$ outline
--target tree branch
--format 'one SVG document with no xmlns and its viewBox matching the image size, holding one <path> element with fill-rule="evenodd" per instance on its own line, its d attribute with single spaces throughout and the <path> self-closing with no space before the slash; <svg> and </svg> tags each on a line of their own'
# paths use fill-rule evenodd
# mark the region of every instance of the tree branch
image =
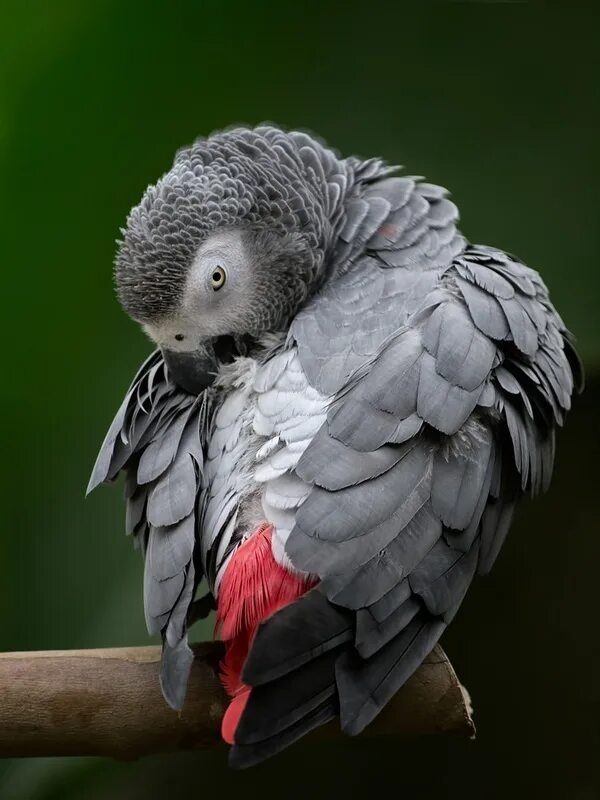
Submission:
<svg viewBox="0 0 600 800">
<path fill-rule="evenodd" d="M 173 712 L 165 703 L 160 692 L 158 678 L 160 647 L 9 653 L 0 654 L 0 757 L 97 755 L 128 759 L 154 753 L 212 746 L 220 741 L 220 723 L 227 700 L 216 674 L 222 650 L 218 643 L 203 643 L 194 646 L 195 655 L 185 707 L 181 713 Z M 406 684 L 368 730 L 372 734 L 412 735 L 439 732 L 473 736 L 474 728 L 468 696 L 460 684 L 443 650 L 437 646 L 418 671 Z M 333 734 L 337 726 L 326 726 L 325 735 Z"/>
</svg>

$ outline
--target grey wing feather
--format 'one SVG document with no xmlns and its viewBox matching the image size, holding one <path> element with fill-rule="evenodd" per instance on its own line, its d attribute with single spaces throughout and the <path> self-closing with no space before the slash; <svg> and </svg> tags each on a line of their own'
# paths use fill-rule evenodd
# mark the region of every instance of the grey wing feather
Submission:
<svg viewBox="0 0 600 800">
<path fill-rule="evenodd" d="M 176 710 L 182 708 L 185 698 L 185 692 L 193 660 L 193 653 L 187 642 L 187 638 L 181 637 L 175 647 L 164 648 L 161 660 L 160 678 L 160 684 L 163 695 L 171 707 Z"/>
<path fill-rule="evenodd" d="M 159 352 L 154 352 L 143 364 L 129 389 L 107 433 L 99 452 L 88 484 L 87 493 L 89 493 L 101 483 L 114 477 L 114 463 L 124 443 L 128 441 L 128 426 L 127 421 L 137 409 L 140 388 L 148 382 L 148 376 L 160 360 Z"/>
<path fill-rule="evenodd" d="M 414 619 L 421 610 L 421 605 L 416 597 L 411 595 L 405 600 L 392 608 L 389 614 L 381 619 L 377 619 L 371 608 L 361 608 L 356 615 L 356 623 L 355 648 L 359 656 L 364 659 L 368 659 L 406 628 L 409 623 Z"/>
<path fill-rule="evenodd" d="M 413 673 L 432 650 L 446 626 L 442 620 L 428 617 L 424 612 L 414 617 L 405 628 L 368 659 L 364 659 L 351 650 L 346 650 L 340 657 L 336 665 L 336 682 L 341 701 L 340 715 L 342 730 L 351 735 L 359 734 L 376 716 L 379 712 Z"/>
<path fill-rule="evenodd" d="M 100 451 L 90 482 L 89 491 L 103 481 L 113 481 L 121 470 L 126 474 L 126 529 L 142 546 L 144 557 L 144 607 L 148 632 L 162 634 L 163 654 L 161 666 L 161 684 L 165 698 L 173 708 L 181 708 L 193 655 L 187 643 L 187 614 L 202 575 L 198 570 L 199 559 L 195 558 L 198 527 L 196 511 L 204 460 L 202 440 L 210 410 L 210 397 L 205 393 L 196 398 L 177 389 L 170 381 L 160 353 L 154 353 L 141 368 L 111 426 Z"/>
</svg>

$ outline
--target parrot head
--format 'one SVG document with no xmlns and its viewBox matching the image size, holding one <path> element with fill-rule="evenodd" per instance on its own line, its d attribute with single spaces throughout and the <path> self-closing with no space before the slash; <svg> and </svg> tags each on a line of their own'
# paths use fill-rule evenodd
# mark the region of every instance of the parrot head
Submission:
<svg viewBox="0 0 600 800">
<path fill-rule="evenodd" d="M 273 153 L 273 144 L 255 132 L 251 150 L 246 139 L 231 131 L 198 142 L 178 154 L 171 170 L 146 191 L 141 201 L 130 213 L 117 256 L 115 275 L 118 297 L 126 312 L 143 327 L 144 331 L 160 347 L 173 381 L 186 391 L 197 394 L 213 382 L 220 362 L 226 362 L 265 334 L 284 329 L 317 283 L 322 270 L 327 230 L 322 198 L 300 165 L 286 180 Z"/>
</svg>

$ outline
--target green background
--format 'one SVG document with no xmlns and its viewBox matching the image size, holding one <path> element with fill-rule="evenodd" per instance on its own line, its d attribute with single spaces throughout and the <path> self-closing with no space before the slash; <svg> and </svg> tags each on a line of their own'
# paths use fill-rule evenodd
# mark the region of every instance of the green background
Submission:
<svg viewBox="0 0 600 800">
<path fill-rule="evenodd" d="M 0 3 L 0 263 L 2 271 L 2 526 L 0 530 L 0 650 L 147 644 L 141 602 L 141 562 L 124 536 L 120 490 L 102 489 L 84 501 L 86 480 L 104 431 L 149 343 L 119 309 L 111 285 L 111 266 L 118 229 L 147 184 L 167 169 L 176 148 L 220 126 L 269 120 L 316 131 L 346 154 L 379 155 L 451 188 L 468 238 L 505 248 L 540 269 L 563 316 L 576 335 L 587 366 L 588 385 L 559 441 L 557 474 L 549 495 L 524 507 L 492 577 L 476 584 L 443 644 L 473 696 L 479 733 L 475 742 L 428 739 L 304 744 L 249 773 L 227 772 L 225 750 L 153 758 L 127 765 L 89 758 L 0 762 L 0 800 L 22 800 L 187 797 L 194 793 L 270 797 L 324 797 L 391 792 L 408 797 L 494 798 L 544 796 L 586 800 L 600 793 L 595 763 L 600 743 L 597 614 L 598 516 L 596 511 L 600 345 L 598 188 L 600 176 L 598 18 L 591 7 L 517 4 L 422 4 L 417 8 L 374 2 L 279 3 L 205 0 L 183 2 L 17 1 Z"/>
</svg>

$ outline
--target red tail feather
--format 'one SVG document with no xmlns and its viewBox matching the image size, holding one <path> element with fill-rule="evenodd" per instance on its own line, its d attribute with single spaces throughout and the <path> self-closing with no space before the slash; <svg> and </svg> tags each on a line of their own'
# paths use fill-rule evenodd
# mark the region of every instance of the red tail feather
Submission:
<svg viewBox="0 0 600 800">
<path fill-rule="evenodd" d="M 274 560 L 271 544 L 272 527 L 264 522 L 237 550 L 231 558 L 220 584 L 217 608 L 217 630 L 225 643 L 226 651 L 221 667 L 221 681 L 228 694 L 234 698 L 226 711 L 222 724 L 222 737 L 230 744 L 234 744 L 235 730 L 250 694 L 250 688 L 242 683 L 241 673 L 258 625 L 269 616 L 298 598 L 314 585 L 316 581 L 293 574 Z"/>
</svg>

